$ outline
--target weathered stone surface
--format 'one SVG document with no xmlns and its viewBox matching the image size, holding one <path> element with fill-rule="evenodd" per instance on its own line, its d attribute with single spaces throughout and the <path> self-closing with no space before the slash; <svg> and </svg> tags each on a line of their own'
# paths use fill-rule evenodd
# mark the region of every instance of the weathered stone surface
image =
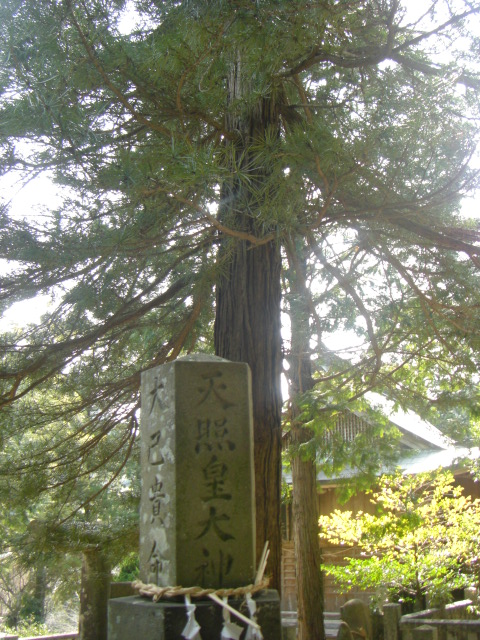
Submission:
<svg viewBox="0 0 480 640">
<path fill-rule="evenodd" d="M 417 627 L 412 630 L 412 636 L 414 640 L 437 640 L 438 636 L 438 632 L 437 628 L 424 624 L 426 625 L 421 625 Z"/>
<path fill-rule="evenodd" d="M 367 640 L 372 640 L 372 627 L 370 613 L 368 606 L 361 599 L 351 599 L 340 608 L 341 620 L 347 623 L 353 633 L 360 634 Z"/>
<path fill-rule="evenodd" d="M 156 603 L 136 596 L 111 600 L 109 604 L 109 623 L 108 640 L 152 639 L 159 640 L 178 640 L 187 622 L 186 610 L 184 602 L 163 601 Z M 280 640 L 282 636 L 280 620 L 280 604 L 278 593 L 272 590 L 265 590 L 253 596 L 257 606 L 256 619 L 261 628 L 264 640 Z M 222 608 L 209 599 L 194 599 L 193 602 L 196 606 L 195 617 L 201 628 L 200 633 L 204 640 L 219 640 L 223 622 Z M 248 612 L 244 599 L 229 598 L 229 604 L 248 617 Z M 230 619 L 242 627 L 247 626 L 233 615 Z"/>
<path fill-rule="evenodd" d="M 251 386 L 248 366 L 243 363 L 235 363 L 211 356 L 198 356 L 180 360 L 146 371 L 142 376 L 141 440 L 142 492 L 140 522 L 140 576 L 143 581 L 164 586 L 180 585 L 185 586 L 199 585 L 213 588 L 243 586 L 251 582 L 255 571 L 255 532 L 251 400 Z"/>
<path fill-rule="evenodd" d="M 349 626 L 346 622 L 342 621 L 341 621 L 338 629 L 337 636 L 336 635 L 337 640 L 353 640 L 353 635 L 351 630 Z"/>
<path fill-rule="evenodd" d="M 79 637 L 83 640 L 96 640 L 107 637 L 107 609 L 110 590 L 111 571 L 106 552 L 103 548 L 93 546 L 83 550 L 82 574 L 80 598 L 79 627 Z"/>
<path fill-rule="evenodd" d="M 387 603 L 383 605 L 384 619 L 384 640 L 397 640 L 400 634 L 399 627 L 399 623 L 401 615 L 401 605 L 398 603 Z"/>
</svg>

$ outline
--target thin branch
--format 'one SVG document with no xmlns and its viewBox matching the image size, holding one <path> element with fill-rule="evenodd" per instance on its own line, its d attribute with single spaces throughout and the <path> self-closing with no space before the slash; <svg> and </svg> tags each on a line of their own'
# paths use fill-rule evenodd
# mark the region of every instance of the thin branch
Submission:
<svg viewBox="0 0 480 640">
<path fill-rule="evenodd" d="M 369 339 L 375 355 L 376 363 L 372 375 L 372 379 L 380 372 L 381 364 L 382 351 L 379 346 L 371 317 L 360 296 L 349 280 L 347 280 L 342 272 L 330 262 L 327 260 L 315 241 L 310 235 L 308 239 L 309 245 L 312 251 L 325 269 L 335 277 L 340 287 L 351 297 L 360 313 L 366 322 Z"/>
</svg>

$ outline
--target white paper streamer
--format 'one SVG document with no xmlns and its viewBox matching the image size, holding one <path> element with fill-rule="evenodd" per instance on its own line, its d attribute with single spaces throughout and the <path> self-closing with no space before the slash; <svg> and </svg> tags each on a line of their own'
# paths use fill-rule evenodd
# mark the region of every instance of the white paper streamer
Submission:
<svg viewBox="0 0 480 640">
<path fill-rule="evenodd" d="M 181 634 L 185 640 L 201 640 L 200 630 L 200 626 L 195 618 L 195 614 L 196 606 L 191 603 L 191 599 L 189 595 L 185 595 L 185 602 L 187 617 L 188 618 L 187 623 Z"/>
<path fill-rule="evenodd" d="M 235 616 L 245 623 L 246 625 L 250 625 L 255 627 L 260 631 L 260 626 L 253 620 L 245 616 L 238 611 L 232 607 L 226 602 L 218 597 L 215 593 L 212 593 L 207 596 L 219 605 L 228 610 Z"/>
<path fill-rule="evenodd" d="M 239 640 L 240 637 L 243 631 L 243 628 L 231 621 L 230 612 L 224 605 L 223 610 L 223 616 L 224 622 L 223 627 L 221 633 L 221 640 Z M 223 597 L 223 603 L 226 604 L 228 603 L 228 599 Z"/>
<path fill-rule="evenodd" d="M 263 636 L 261 632 L 259 627 L 249 626 L 244 640 L 263 640 Z M 256 612 L 257 606 L 250 593 L 247 593 L 246 598 L 247 605 L 250 615 L 251 619 L 256 623 Z"/>
</svg>

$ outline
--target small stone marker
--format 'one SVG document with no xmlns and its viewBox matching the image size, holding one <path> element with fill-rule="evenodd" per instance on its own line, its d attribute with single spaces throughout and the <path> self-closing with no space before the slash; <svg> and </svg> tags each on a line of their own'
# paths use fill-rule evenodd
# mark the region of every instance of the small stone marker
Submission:
<svg viewBox="0 0 480 640">
<path fill-rule="evenodd" d="M 234 363 L 212 356 L 189 356 L 144 372 L 141 384 L 141 451 L 142 491 L 140 515 L 140 580 L 162 586 L 198 586 L 212 588 L 245 586 L 252 582 L 255 572 L 255 532 L 251 385 L 249 367 L 244 363 Z"/>
<path fill-rule="evenodd" d="M 255 533 L 251 383 L 248 365 L 235 363 L 211 356 L 195 356 L 180 359 L 142 374 L 141 460 L 142 478 L 142 493 L 140 513 L 140 580 L 160 586 L 197 586 L 216 589 L 247 586 L 253 582 L 255 571 Z M 264 589 L 252 597 L 228 599 L 229 611 L 242 612 L 241 621 L 231 619 L 220 599 L 196 598 L 194 614 L 187 594 L 184 603 L 169 599 L 153 602 L 138 596 L 111 599 L 109 603 L 108 640 L 129 640 L 133 637 L 161 640 L 198 637 L 197 630 L 204 639 L 237 636 L 252 637 L 252 625 L 245 631 L 248 616 L 260 626 L 264 640 L 278 640 L 281 636 L 280 600 L 277 591 Z M 195 622 L 195 630 L 190 629 L 190 622 Z"/>
<path fill-rule="evenodd" d="M 354 640 L 352 632 L 349 626 L 346 622 L 342 621 L 341 620 L 338 630 L 336 638 L 336 640 Z"/>
<path fill-rule="evenodd" d="M 425 624 L 417 627 L 412 630 L 412 635 L 415 640 L 437 640 L 438 636 L 438 629 L 427 624 Z"/>
<path fill-rule="evenodd" d="M 348 601 L 340 607 L 341 620 L 347 624 L 354 635 L 362 635 L 367 640 L 372 640 L 372 625 L 370 613 L 368 605 L 360 599 L 355 598 Z"/>
</svg>

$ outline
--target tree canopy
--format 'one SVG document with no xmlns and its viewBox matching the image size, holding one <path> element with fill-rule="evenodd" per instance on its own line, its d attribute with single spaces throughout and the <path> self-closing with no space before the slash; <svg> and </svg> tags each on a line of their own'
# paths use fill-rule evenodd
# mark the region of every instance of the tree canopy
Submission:
<svg viewBox="0 0 480 640">
<path fill-rule="evenodd" d="M 280 271 L 287 247 L 294 261 L 300 241 L 307 266 L 305 294 L 310 316 L 311 342 L 318 357 L 313 395 L 317 414 L 356 400 L 368 389 L 387 391 L 400 402 L 425 408 L 430 403 L 473 405 L 478 399 L 473 373 L 478 370 L 479 240 L 477 222 L 460 217 L 460 199 L 477 187 L 478 175 L 471 161 L 478 141 L 478 25 L 480 2 L 431 0 L 413 14 L 400 0 L 336 1 L 229 0 L 148 2 L 112 0 L 3 1 L 0 8 L 0 140 L 3 171 L 24 181 L 46 171 L 63 191 L 64 201 L 34 218 L 12 216 L 5 201 L 0 219 L 0 255 L 11 267 L 2 275 L 1 306 L 46 292 L 55 302 L 39 324 L 1 336 L 3 356 L 1 371 L 2 437 L 7 439 L 18 401 L 29 408 L 12 430 L 54 426 L 81 416 L 68 445 L 46 443 L 37 465 L 50 455 L 70 483 L 102 456 L 122 467 L 136 437 L 140 371 L 176 357 L 183 350 L 214 350 L 221 356 L 246 360 L 253 370 L 257 498 L 261 537 L 271 536 L 278 567 L 280 467 L 280 302 L 289 289 Z M 328 335 L 346 329 L 356 332 L 363 345 L 347 359 L 335 358 L 325 346 Z M 53 387 L 56 393 L 39 404 L 28 399 Z M 0 469 L 8 474 L 15 464 L 10 457 Z"/>
</svg>

